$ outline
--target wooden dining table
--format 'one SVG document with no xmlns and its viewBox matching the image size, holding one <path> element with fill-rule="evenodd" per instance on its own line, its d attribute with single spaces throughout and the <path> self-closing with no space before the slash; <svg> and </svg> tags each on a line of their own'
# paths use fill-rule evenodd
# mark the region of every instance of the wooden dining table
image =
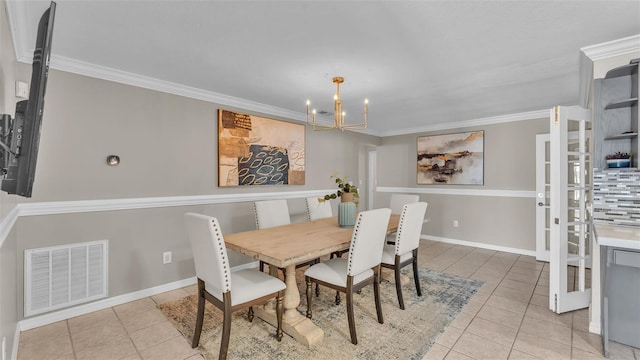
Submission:
<svg viewBox="0 0 640 360">
<path fill-rule="evenodd" d="M 269 264 L 270 274 L 277 277 L 277 268 L 285 268 L 285 282 L 286 286 L 284 298 L 283 330 L 299 342 L 309 347 L 322 341 L 324 334 L 323 330 L 316 325 L 297 310 L 301 298 L 296 281 L 295 266 L 341 250 L 349 249 L 353 228 L 343 228 L 339 226 L 337 217 L 323 219 L 257 230 L 223 235 L 227 248 Z M 270 303 L 254 310 L 257 316 L 274 325 L 276 324 L 274 303 Z M 388 226 L 388 233 L 396 232 L 399 222 L 399 215 L 392 214 Z"/>
</svg>

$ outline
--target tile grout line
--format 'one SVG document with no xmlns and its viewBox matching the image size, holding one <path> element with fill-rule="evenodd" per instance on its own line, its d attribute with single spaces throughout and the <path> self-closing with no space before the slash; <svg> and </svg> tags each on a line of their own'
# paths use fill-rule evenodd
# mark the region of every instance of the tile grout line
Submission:
<svg viewBox="0 0 640 360">
<path fill-rule="evenodd" d="M 447 357 L 451 352 L 462 336 L 467 329 L 470 323 L 477 317 L 477 313 L 476 312 L 471 320 L 465 327 L 462 331 L 461 335 L 459 336 L 449 349 L 445 355 L 443 359 Z M 494 257 L 498 252 L 496 251 L 493 255 L 486 260 L 482 265 L 478 266 L 478 270 L 480 268 L 487 263 L 490 259 Z M 497 287 L 497 285 L 490 293 L 488 299 L 487 297 L 487 301 L 491 296 Z M 471 276 L 477 272 L 477 270 L 467 277 L 470 279 Z M 452 266 L 456 263 L 449 265 L 449 267 L 445 268 L 445 270 L 451 266 Z M 510 270 L 513 266 L 514 263 L 515 265 L 515 260 L 514 262 L 509 269 Z M 483 304 L 483 308 L 486 304 L 486 300 Z M 506 275 L 506 272 L 504 276 L 503 274 L 503 280 Z"/>
<path fill-rule="evenodd" d="M 118 321 L 124 330 L 133 346 L 135 350 L 137 355 L 142 359 L 142 356 L 138 348 L 133 340 L 132 341 L 131 335 L 128 330 L 124 325 L 118 313 L 115 309 L 115 307 L 111 307 L 111 309 L 114 313 Z"/>
<path fill-rule="evenodd" d="M 536 282 L 534 285 L 534 289 L 529 298 L 525 311 L 521 320 L 515 336 L 514 341 L 509 352 L 508 357 L 510 357 L 512 352 L 513 352 L 513 348 L 520 332 L 523 323 L 526 316 L 527 311 L 531 305 L 531 301 L 535 293 L 535 289 L 538 285 L 541 276 L 544 271 L 544 264 L 543 267 L 540 271 L 536 280 Z M 537 358 L 537 356 L 528 353 L 521 350 L 516 350 L 527 354 L 533 356 Z M 519 256 L 518 259 L 520 258 Z"/>
<path fill-rule="evenodd" d="M 69 322 L 68 320 L 65 320 L 64 319 L 68 334 L 72 349 L 72 354 L 74 359 L 78 359 L 78 357 L 77 357 L 74 343 L 73 338 L 71 335 L 71 332 Z"/>
</svg>

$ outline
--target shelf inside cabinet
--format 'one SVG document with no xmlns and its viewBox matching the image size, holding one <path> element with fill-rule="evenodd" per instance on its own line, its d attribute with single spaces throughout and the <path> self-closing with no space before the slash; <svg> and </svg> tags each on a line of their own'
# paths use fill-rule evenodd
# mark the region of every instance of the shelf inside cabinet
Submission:
<svg viewBox="0 0 640 360">
<path fill-rule="evenodd" d="M 636 97 L 632 98 L 613 101 L 606 105 L 605 108 L 606 110 L 630 107 L 638 103 L 638 99 L 639 98 Z"/>
<path fill-rule="evenodd" d="M 618 77 L 627 76 L 631 75 L 637 72 L 638 67 L 638 63 L 636 62 L 632 62 L 632 63 L 624 65 L 618 67 L 608 71 L 605 76 L 606 79 L 614 78 Z"/>
<path fill-rule="evenodd" d="M 638 136 L 638 133 L 636 132 L 627 132 L 629 133 L 624 133 L 612 135 L 605 137 L 605 140 L 609 140 L 628 139 L 633 138 Z"/>
</svg>

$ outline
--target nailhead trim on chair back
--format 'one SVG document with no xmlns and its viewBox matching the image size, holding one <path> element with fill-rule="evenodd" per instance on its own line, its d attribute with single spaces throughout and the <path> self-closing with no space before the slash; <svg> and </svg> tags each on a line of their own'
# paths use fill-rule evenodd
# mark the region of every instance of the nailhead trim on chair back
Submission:
<svg viewBox="0 0 640 360">
<path fill-rule="evenodd" d="M 363 272 L 380 264 L 388 225 L 391 212 L 389 208 L 378 209 L 360 212 L 354 228 L 349 253 L 347 274 L 353 276 Z"/>
<path fill-rule="evenodd" d="M 254 211 L 256 222 L 256 229 L 264 229 L 272 227 L 286 225 L 290 224 L 290 217 L 287 202 L 286 200 L 266 200 L 264 201 L 258 201 L 254 202 Z"/>
<path fill-rule="evenodd" d="M 213 286 L 222 292 L 230 291 L 231 286 L 230 275 L 230 268 L 227 256 L 226 248 L 220 226 L 216 218 L 199 214 L 191 213 L 185 213 L 185 219 L 187 227 L 187 231 L 191 246 L 195 264 L 196 276 L 200 279 Z"/>
<path fill-rule="evenodd" d="M 324 218 L 332 217 L 333 215 L 330 201 L 326 200 L 321 203 L 317 197 L 309 197 L 305 199 L 307 211 L 307 218 L 311 221 Z"/>
<path fill-rule="evenodd" d="M 395 255 L 402 255 L 418 247 L 427 206 L 427 202 L 408 203 L 404 205 L 400 218 L 395 244 Z"/>
</svg>

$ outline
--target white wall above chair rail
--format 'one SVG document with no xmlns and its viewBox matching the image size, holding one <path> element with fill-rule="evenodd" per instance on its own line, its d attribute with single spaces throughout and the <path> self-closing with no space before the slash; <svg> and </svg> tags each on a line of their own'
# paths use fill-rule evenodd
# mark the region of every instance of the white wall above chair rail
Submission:
<svg viewBox="0 0 640 360">
<path fill-rule="evenodd" d="M 412 187 L 376 187 L 376 191 L 387 193 L 406 193 L 423 194 L 446 195 L 473 196 L 507 197 L 530 198 L 535 198 L 536 192 L 532 190 L 506 190 L 494 189 L 448 188 Z"/>
</svg>

